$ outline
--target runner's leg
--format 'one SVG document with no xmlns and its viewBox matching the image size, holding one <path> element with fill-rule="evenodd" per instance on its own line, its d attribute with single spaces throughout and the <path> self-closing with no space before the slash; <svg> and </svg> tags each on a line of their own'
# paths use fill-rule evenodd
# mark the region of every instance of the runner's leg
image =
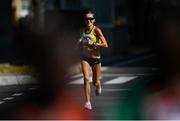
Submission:
<svg viewBox="0 0 180 121">
<path fill-rule="evenodd" d="M 90 79 L 89 81 L 90 73 L 90 66 L 87 61 L 83 60 L 84 61 L 81 61 L 82 70 L 84 78 L 84 86 L 85 98 L 86 102 L 89 101 L 90 101 Z"/>
<path fill-rule="evenodd" d="M 92 67 L 93 75 L 93 81 L 95 85 L 95 90 L 97 95 L 99 95 L 101 92 L 101 82 L 99 78 L 100 78 L 101 70 L 101 64 L 96 64 Z"/>
</svg>

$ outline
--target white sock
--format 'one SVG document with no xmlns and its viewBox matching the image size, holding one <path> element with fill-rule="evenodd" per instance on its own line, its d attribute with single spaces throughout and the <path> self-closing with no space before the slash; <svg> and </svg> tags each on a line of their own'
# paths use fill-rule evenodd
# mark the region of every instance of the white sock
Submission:
<svg viewBox="0 0 180 121">
<path fill-rule="evenodd" d="M 90 101 L 87 101 L 86 104 L 91 104 Z"/>
</svg>

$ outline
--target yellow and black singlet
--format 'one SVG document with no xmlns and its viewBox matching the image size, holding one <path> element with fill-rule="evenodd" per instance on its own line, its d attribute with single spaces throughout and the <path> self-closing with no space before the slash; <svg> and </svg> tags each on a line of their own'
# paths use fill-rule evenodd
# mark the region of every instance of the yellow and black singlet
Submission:
<svg viewBox="0 0 180 121">
<path fill-rule="evenodd" d="M 91 39 L 93 42 L 97 43 L 101 43 L 101 41 L 97 35 L 95 31 L 96 27 L 97 26 L 93 26 L 93 27 L 89 32 L 84 29 L 82 32 L 82 34 L 80 40 L 80 41 L 85 42 L 87 42 L 87 38 Z M 88 46 L 83 44 L 83 48 L 87 48 Z"/>
</svg>

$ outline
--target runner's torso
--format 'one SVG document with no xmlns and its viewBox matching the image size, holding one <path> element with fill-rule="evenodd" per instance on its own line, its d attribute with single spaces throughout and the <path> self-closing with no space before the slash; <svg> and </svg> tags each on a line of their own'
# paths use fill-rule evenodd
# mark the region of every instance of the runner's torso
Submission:
<svg viewBox="0 0 180 121">
<path fill-rule="evenodd" d="M 84 28 L 82 32 L 81 38 L 82 44 L 82 56 L 85 56 L 91 58 L 100 58 L 100 53 L 99 48 L 89 47 L 91 46 L 86 45 L 87 41 L 87 38 L 89 38 L 93 40 L 93 42 L 100 43 L 101 43 L 101 41 L 97 35 L 95 31 L 96 31 L 96 26 L 92 26 L 94 27 L 89 31 L 88 31 Z"/>
</svg>

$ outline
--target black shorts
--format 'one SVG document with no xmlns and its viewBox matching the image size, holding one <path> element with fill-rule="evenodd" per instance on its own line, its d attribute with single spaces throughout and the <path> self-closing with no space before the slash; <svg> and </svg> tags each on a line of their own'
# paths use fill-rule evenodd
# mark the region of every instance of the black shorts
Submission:
<svg viewBox="0 0 180 121">
<path fill-rule="evenodd" d="M 86 57 L 82 57 L 82 60 L 87 61 L 85 62 L 89 62 L 87 63 L 92 67 L 97 64 L 100 64 L 101 63 L 101 59 L 99 59 L 101 58 L 97 59 Z"/>
</svg>

